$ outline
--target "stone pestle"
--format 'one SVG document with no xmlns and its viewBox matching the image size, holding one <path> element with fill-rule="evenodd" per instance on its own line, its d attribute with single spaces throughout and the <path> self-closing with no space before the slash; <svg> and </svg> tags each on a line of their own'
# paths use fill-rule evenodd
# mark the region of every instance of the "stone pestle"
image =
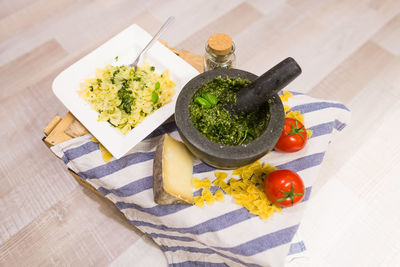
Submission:
<svg viewBox="0 0 400 267">
<path fill-rule="evenodd" d="M 242 112 L 247 113 L 253 112 L 267 101 L 271 97 L 277 93 L 297 77 L 302 71 L 300 67 L 294 59 L 290 57 L 288 57 L 263 74 L 246 87 L 237 92 L 236 97 L 236 103 L 227 104 L 228 109 L 237 114 Z"/>
</svg>

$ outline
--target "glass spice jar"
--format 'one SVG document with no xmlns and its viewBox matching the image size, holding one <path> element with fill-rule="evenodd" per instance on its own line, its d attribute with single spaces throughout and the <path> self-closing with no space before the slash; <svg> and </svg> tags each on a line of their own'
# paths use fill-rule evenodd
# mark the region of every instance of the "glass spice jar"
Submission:
<svg viewBox="0 0 400 267">
<path fill-rule="evenodd" d="M 234 43 L 229 35 L 222 33 L 216 33 L 209 38 L 206 45 L 205 49 L 204 62 L 204 70 L 206 71 L 221 68 L 229 69 L 230 68 L 234 68 L 236 64 L 235 47 Z"/>
</svg>

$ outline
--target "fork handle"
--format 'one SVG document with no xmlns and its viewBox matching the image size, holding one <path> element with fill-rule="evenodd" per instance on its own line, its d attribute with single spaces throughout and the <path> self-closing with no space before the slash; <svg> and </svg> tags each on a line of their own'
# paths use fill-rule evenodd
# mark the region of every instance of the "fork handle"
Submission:
<svg viewBox="0 0 400 267">
<path fill-rule="evenodd" d="M 137 66 L 139 62 L 142 55 L 147 52 L 147 50 L 151 48 L 153 44 L 157 41 L 160 36 L 166 29 L 174 20 L 175 18 L 172 16 L 171 15 L 161 27 L 151 40 L 139 54 L 136 59 L 130 66 Z"/>
</svg>

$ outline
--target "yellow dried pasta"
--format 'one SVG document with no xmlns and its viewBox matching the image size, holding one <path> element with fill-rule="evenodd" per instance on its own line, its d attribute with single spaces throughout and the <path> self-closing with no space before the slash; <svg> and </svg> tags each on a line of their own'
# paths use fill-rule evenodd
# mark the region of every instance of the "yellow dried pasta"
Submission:
<svg viewBox="0 0 400 267">
<path fill-rule="evenodd" d="M 283 103 L 284 102 L 288 101 L 289 98 L 293 96 L 294 95 L 290 92 L 285 90 L 283 92 L 282 90 L 282 95 L 280 95 L 280 97 Z"/>
<path fill-rule="evenodd" d="M 216 191 L 214 194 L 216 202 L 217 201 L 223 202 L 224 200 L 224 196 L 223 192 L 219 189 L 217 190 Z"/>
<path fill-rule="evenodd" d="M 99 148 L 102 154 L 102 156 L 105 162 L 109 162 L 112 158 L 112 156 L 110 152 L 100 143 L 99 144 Z"/>
<path fill-rule="evenodd" d="M 205 207 L 204 206 L 204 197 L 202 196 L 196 196 L 195 195 L 194 200 L 195 205 L 201 208 Z"/>
<path fill-rule="evenodd" d="M 291 107 L 289 105 L 283 104 L 285 114 L 291 110 Z"/>
<path fill-rule="evenodd" d="M 264 176 L 272 171 L 276 170 L 276 168 L 268 164 L 263 165 L 258 161 L 233 171 L 233 175 L 239 175 L 241 179 L 230 178 L 228 182 L 224 182 L 228 175 L 226 172 L 214 172 L 216 179 L 211 183 L 221 188 L 215 191 L 214 196 L 209 188 L 203 188 L 201 196 L 195 197 L 195 204 L 200 207 L 204 207 L 204 203 L 211 205 L 216 201 L 224 201 L 224 195 L 221 189 L 227 194 L 231 195 L 235 203 L 244 207 L 251 213 L 258 216 L 264 220 L 272 216 L 274 212 L 281 211 L 281 208 L 275 205 L 269 201 L 264 192 Z M 207 178 L 202 181 L 198 182 L 198 184 L 202 184 L 204 180 L 209 179 Z"/>
<path fill-rule="evenodd" d="M 214 172 L 214 173 L 217 179 L 224 179 L 228 177 L 228 174 L 224 172 L 219 172 L 218 171 Z"/>
<path fill-rule="evenodd" d="M 215 202 L 215 198 L 211 191 L 209 189 L 205 188 L 203 188 L 202 195 L 202 196 L 206 202 L 208 204 L 206 205 L 211 205 Z"/>
<path fill-rule="evenodd" d="M 112 156 L 110 152 L 94 137 L 92 137 L 91 141 L 96 142 L 94 143 L 99 143 L 99 148 L 102 154 L 102 157 L 104 161 L 108 163 L 112 158 Z"/>
<path fill-rule="evenodd" d="M 304 115 L 299 112 L 301 111 L 291 111 L 286 114 L 287 119 L 288 118 L 293 118 L 299 120 L 303 125 L 304 123 Z"/>
<path fill-rule="evenodd" d="M 193 183 L 195 189 L 200 189 L 202 186 L 202 181 L 199 179 L 195 177 L 194 176 Z"/>
<path fill-rule="evenodd" d="M 206 178 L 202 180 L 199 179 L 195 177 L 194 180 L 193 179 L 195 189 L 206 188 L 208 189 L 211 188 L 211 181 L 207 178 Z"/>
<path fill-rule="evenodd" d="M 275 205 L 268 200 L 264 192 L 264 177 L 266 172 L 270 172 L 277 168 L 265 163 L 263 167 L 259 160 L 251 164 L 240 168 L 234 171 L 234 174 L 238 174 L 241 176 L 241 180 L 231 179 L 229 180 L 229 184 L 231 189 L 231 196 L 233 197 L 236 204 L 244 206 L 250 213 L 257 215 L 264 220 L 272 216 L 274 212 L 281 211 L 281 208 Z M 253 173 L 249 177 L 249 172 Z"/>
</svg>

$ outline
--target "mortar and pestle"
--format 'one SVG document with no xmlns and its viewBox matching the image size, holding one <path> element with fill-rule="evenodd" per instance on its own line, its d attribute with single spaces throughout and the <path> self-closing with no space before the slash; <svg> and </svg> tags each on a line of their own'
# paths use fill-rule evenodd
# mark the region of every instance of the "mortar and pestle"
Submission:
<svg viewBox="0 0 400 267">
<path fill-rule="evenodd" d="M 193 154 L 207 164 L 214 167 L 222 169 L 232 169 L 249 164 L 257 160 L 273 149 L 281 134 L 283 127 L 285 115 L 283 105 L 277 93 L 297 77 L 301 72 L 301 68 L 293 58 L 287 58 L 263 74 L 259 77 L 256 75 L 246 71 L 237 69 L 217 69 L 205 72 L 195 77 L 185 85 L 178 96 L 175 108 L 175 120 L 179 134 L 187 147 Z M 268 125 L 262 134 L 256 139 L 245 145 L 230 146 L 217 143 L 211 141 L 201 134 L 194 126 L 190 118 L 189 106 L 196 91 L 205 84 L 213 80 L 220 75 L 224 79 L 227 75 L 230 79 L 243 78 L 248 78 L 251 82 L 249 85 L 243 88 L 236 93 L 236 103 L 230 103 L 226 108 L 233 114 L 242 112 L 249 113 L 263 105 L 268 105 L 270 115 L 270 119 Z"/>
</svg>

